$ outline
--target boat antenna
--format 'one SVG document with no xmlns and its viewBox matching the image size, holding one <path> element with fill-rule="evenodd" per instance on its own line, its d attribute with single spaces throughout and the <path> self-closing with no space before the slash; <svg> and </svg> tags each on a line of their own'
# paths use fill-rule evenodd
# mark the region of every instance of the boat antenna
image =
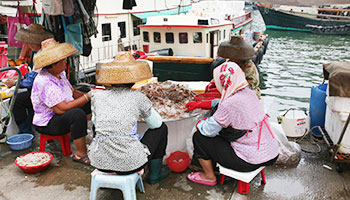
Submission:
<svg viewBox="0 0 350 200">
<path fill-rule="evenodd" d="M 180 2 L 178 8 L 178 16 L 180 14 L 181 4 L 182 4 L 182 0 L 180 0 Z"/>
</svg>

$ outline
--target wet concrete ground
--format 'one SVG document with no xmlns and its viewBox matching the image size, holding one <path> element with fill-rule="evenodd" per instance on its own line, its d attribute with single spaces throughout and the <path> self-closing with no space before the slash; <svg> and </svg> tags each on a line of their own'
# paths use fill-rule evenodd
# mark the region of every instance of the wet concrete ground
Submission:
<svg viewBox="0 0 350 200">
<path fill-rule="evenodd" d="M 344 199 L 350 199 L 350 168 L 348 164 L 342 173 L 338 173 L 335 169 L 335 163 L 329 161 L 329 155 L 325 144 L 321 144 L 322 149 L 321 153 L 310 153 L 302 152 L 301 159 L 297 166 L 282 166 L 280 165 L 270 166 L 265 169 L 267 184 L 262 186 L 260 174 L 250 183 L 250 191 L 248 195 L 241 195 L 237 193 L 237 182 L 232 179 L 226 179 L 224 185 L 206 186 L 190 182 L 186 178 L 187 173 L 192 171 L 189 169 L 182 173 L 171 173 L 169 177 L 158 184 L 150 185 L 144 181 L 146 193 L 144 194 L 137 192 L 137 198 L 141 200 L 150 199 L 171 199 L 178 200 L 213 199 L 217 200 L 226 199 L 234 200 L 239 199 L 270 199 L 274 200 L 287 199 L 335 199 L 339 200 Z M 14 163 L 16 157 L 25 153 L 38 150 L 38 138 L 37 136 L 31 148 L 20 151 L 11 151 L 6 144 L 0 144 L 0 200 L 81 200 L 89 199 L 90 185 L 91 178 L 90 174 L 94 169 L 88 166 L 73 162 L 69 156 L 63 156 L 58 143 L 51 143 L 46 146 L 46 150 L 54 154 L 54 158 L 48 169 L 43 172 L 36 174 L 24 174 Z M 108 189 L 103 189 L 98 191 L 98 199 L 108 200 L 117 199 L 122 199 L 121 191 Z M 308 141 L 304 141 L 303 147 L 313 147 Z M 324 164 L 330 166 L 332 170 L 327 169 L 323 167 Z"/>
</svg>

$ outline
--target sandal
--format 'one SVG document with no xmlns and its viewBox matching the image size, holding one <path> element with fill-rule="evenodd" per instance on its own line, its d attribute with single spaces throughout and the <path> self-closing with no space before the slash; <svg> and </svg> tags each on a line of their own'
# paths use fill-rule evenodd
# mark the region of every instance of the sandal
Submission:
<svg viewBox="0 0 350 200">
<path fill-rule="evenodd" d="M 90 161 L 88 155 L 82 156 L 84 157 L 78 158 L 75 154 L 72 156 L 72 160 L 75 162 L 76 162 L 87 165 L 91 166 L 90 165 Z"/>
<path fill-rule="evenodd" d="M 200 172 L 193 172 L 189 174 L 188 173 L 187 177 L 190 181 L 201 184 L 212 186 L 216 185 L 216 181 L 209 181 L 203 180 L 200 176 Z"/>
</svg>

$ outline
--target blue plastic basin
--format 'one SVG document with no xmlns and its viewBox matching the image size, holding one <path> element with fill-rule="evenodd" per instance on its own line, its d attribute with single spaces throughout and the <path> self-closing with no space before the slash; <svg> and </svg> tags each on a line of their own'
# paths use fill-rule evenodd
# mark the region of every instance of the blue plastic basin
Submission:
<svg viewBox="0 0 350 200">
<path fill-rule="evenodd" d="M 32 134 L 22 133 L 23 134 L 18 134 L 10 137 L 8 138 L 7 143 L 8 144 L 10 149 L 13 150 L 22 150 L 28 148 L 32 145 L 32 141 L 34 137 Z"/>
</svg>

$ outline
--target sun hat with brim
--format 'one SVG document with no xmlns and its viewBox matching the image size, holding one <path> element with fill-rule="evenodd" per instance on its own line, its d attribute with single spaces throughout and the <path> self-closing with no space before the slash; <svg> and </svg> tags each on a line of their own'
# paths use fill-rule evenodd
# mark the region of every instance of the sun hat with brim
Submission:
<svg viewBox="0 0 350 200">
<path fill-rule="evenodd" d="M 122 84 L 133 83 L 152 78 L 152 74 L 149 66 L 146 61 L 136 61 L 130 52 L 119 52 L 115 57 L 113 61 L 109 63 L 103 64 L 97 72 L 96 71 L 97 77 L 97 83 L 100 84 L 109 86 L 115 84 Z"/>
<path fill-rule="evenodd" d="M 231 41 L 226 41 L 221 43 L 219 46 L 217 54 L 218 56 L 229 59 L 243 60 L 247 60 L 253 58 L 255 54 L 254 47 L 247 42 L 246 42 L 242 36 L 232 36 L 230 40 Z"/>
<path fill-rule="evenodd" d="M 79 51 L 71 44 L 69 43 L 59 43 L 54 40 L 56 39 L 51 38 L 50 39 L 44 40 L 41 44 L 42 47 L 40 51 L 35 55 L 33 59 L 34 63 L 34 70 L 36 70 L 52 64 L 57 62 L 70 56 L 74 54 Z"/>
<path fill-rule="evenodd" d="M 20 29 L 16 34 L 14 38 L 14 39 L 23 43 L 33 44 L 40 45 L 42 41 L 43 41 L 49 38 L 53 38 L 54 36 L 53 34 L 45 30 L 43 25 L 37 24 L 32 24 L 27 27 L 28 28 L 22 29 Z"/>
</svg>

